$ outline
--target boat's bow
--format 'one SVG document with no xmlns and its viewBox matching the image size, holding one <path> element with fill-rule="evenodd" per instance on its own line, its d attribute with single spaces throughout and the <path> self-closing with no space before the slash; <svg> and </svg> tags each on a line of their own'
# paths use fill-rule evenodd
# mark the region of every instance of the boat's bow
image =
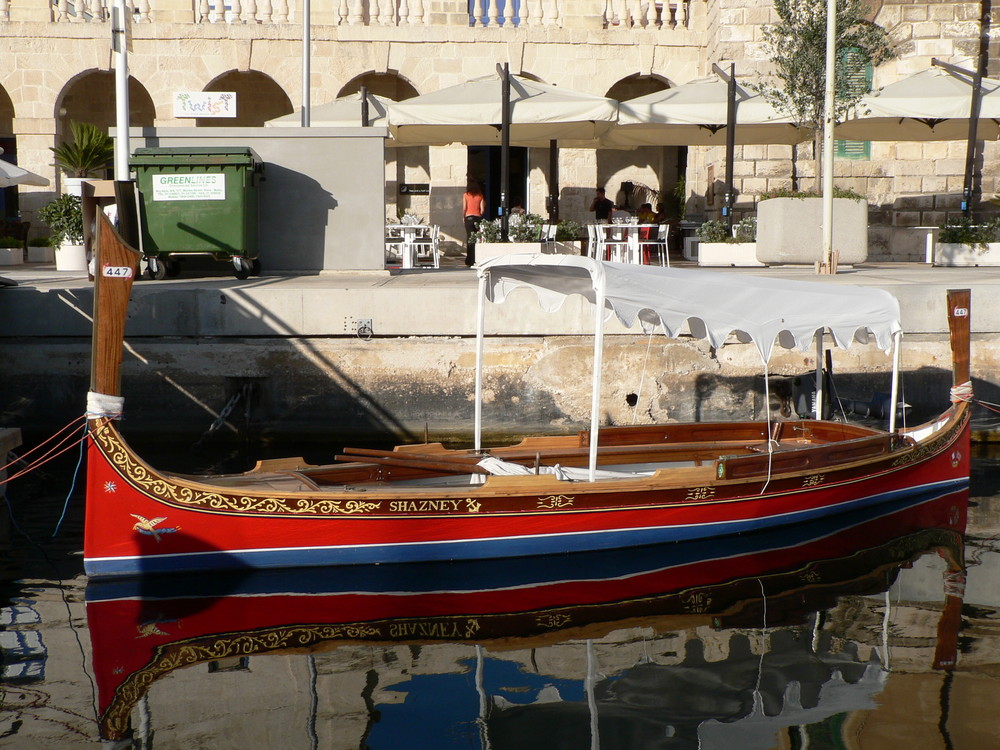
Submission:
<svg viewBox="0 0 1000 750">
<path fill-rule="evenodd" d="M 120 375 L 123 352 L 126 311 L 133 282 L 139 270 L 140 253 L 122 240 L 103 211 L 99 212 L 96 248 L 91 377 L 88 411 L 93 429 L 95 422 L 103 418 L 120 414 Z"/>
</svg>

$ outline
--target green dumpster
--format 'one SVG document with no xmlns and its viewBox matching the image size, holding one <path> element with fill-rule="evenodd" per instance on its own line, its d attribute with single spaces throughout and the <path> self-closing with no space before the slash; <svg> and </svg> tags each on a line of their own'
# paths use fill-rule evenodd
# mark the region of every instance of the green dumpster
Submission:
<svg viewBox="0 0 1000 750">
<path fill-rule="evenodd" d="M 236 277 L 242 279 L 259 272 L 258 245 L 258 189 L 263 173 L 263 163 L 251 148 L 183 147 L 137 148 L 130 162 L 136 173 L 142 216 L 142 251 L 147 261 L 147 276 L 158 279 L 179 274 L 181 261 L 185 256 L 200 255 L 232 263 Z"/>
</svg>

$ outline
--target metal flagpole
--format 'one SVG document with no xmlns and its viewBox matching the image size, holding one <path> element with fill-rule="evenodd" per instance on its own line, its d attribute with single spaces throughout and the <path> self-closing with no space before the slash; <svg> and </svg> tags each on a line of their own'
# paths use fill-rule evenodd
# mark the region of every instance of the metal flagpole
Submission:
<svg viewBox="0 0 1000 750">
<path fill-rule="evenodd" d="M 826 82 L 825 93 L 823 155 L 822 163 L 823 175 L 822 183 L 823 203 L 823 248 L 821 273 L 833 273 L 833 188 L 835 83 L 836 67 L 836 0 L 827 0 L 826 55 Z"/>
<path fill-rule="evenodd" d="M 112 30 L 112 49 L 115 57 L 116 134 L 114 153 L 114 175 L 116 181 L 126 181 L 130 180 L 129 161 L 130 148 L 129 139 L 129 103 L 128 80 L 129 76 L 127 55 L 128 41 L 125 0 L 116 0 L 112 10 L 113 15 Z"/>
<path fill-rule="evenodd" d="M 131 179 L 129 161 L 130 152 L 129 121 L 130 108 L 128 86 L 129 76 L 127 55 L 129 44 L 129 18 L 124 0 L 115 0 L 112 10 L 112 49 L 115 59 L 116 135 L 114 146 L 114 190 L 117 209 L 117 228 L 126 242 L 143 251 L 142 240 L 139 197 L 134 183 Z M 152 270 L 156 270 L 156 261 L 152 259 Z"/>
</svg>

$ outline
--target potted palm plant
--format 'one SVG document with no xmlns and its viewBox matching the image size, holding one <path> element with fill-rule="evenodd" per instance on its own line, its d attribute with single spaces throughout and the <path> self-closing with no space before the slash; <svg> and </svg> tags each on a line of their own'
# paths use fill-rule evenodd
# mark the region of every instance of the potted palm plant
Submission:
<svg viewBox="0 0 1000 750">
<path fill-rule="evenodd" d="M 49 149 L 53 152 L 55 166 L 63 170 L 67 176 L 67 191 L 80 195 L 79 185 L 86 177 L 99 176 L 113 159 L 114 151 L 113 141 L 105 131 L 91 123 L 71 121 L 70 125 L 72 140 Z"/>
<path fill-rule="evenodd" d="M 51 243 L 55 248 L 56 270 L 70 270 L 75 271 L 88 269 L 84 243 L 81 198 L 75 195 L 63 194 L 43 207 L 38 212 L 39 218 L 47 224 L 51 231 Z"/>
</svg>

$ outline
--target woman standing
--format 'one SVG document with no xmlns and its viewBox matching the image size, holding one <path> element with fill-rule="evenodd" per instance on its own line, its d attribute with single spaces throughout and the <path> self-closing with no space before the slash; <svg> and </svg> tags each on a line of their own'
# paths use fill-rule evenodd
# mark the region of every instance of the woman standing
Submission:
<svg viewBox="0 0 1000 750">
<path fill-rule="evenodd" d="M 485 211 L 485 198 L 480 183 L 473 179 L 469 179 L 463 198 L 463 212 L 464 224 L 467 235 L 466 256 L 465 264 L 471 267 L 475 262 L 475 241 L 474 236 L 483 218 Z"/>
</svg>

